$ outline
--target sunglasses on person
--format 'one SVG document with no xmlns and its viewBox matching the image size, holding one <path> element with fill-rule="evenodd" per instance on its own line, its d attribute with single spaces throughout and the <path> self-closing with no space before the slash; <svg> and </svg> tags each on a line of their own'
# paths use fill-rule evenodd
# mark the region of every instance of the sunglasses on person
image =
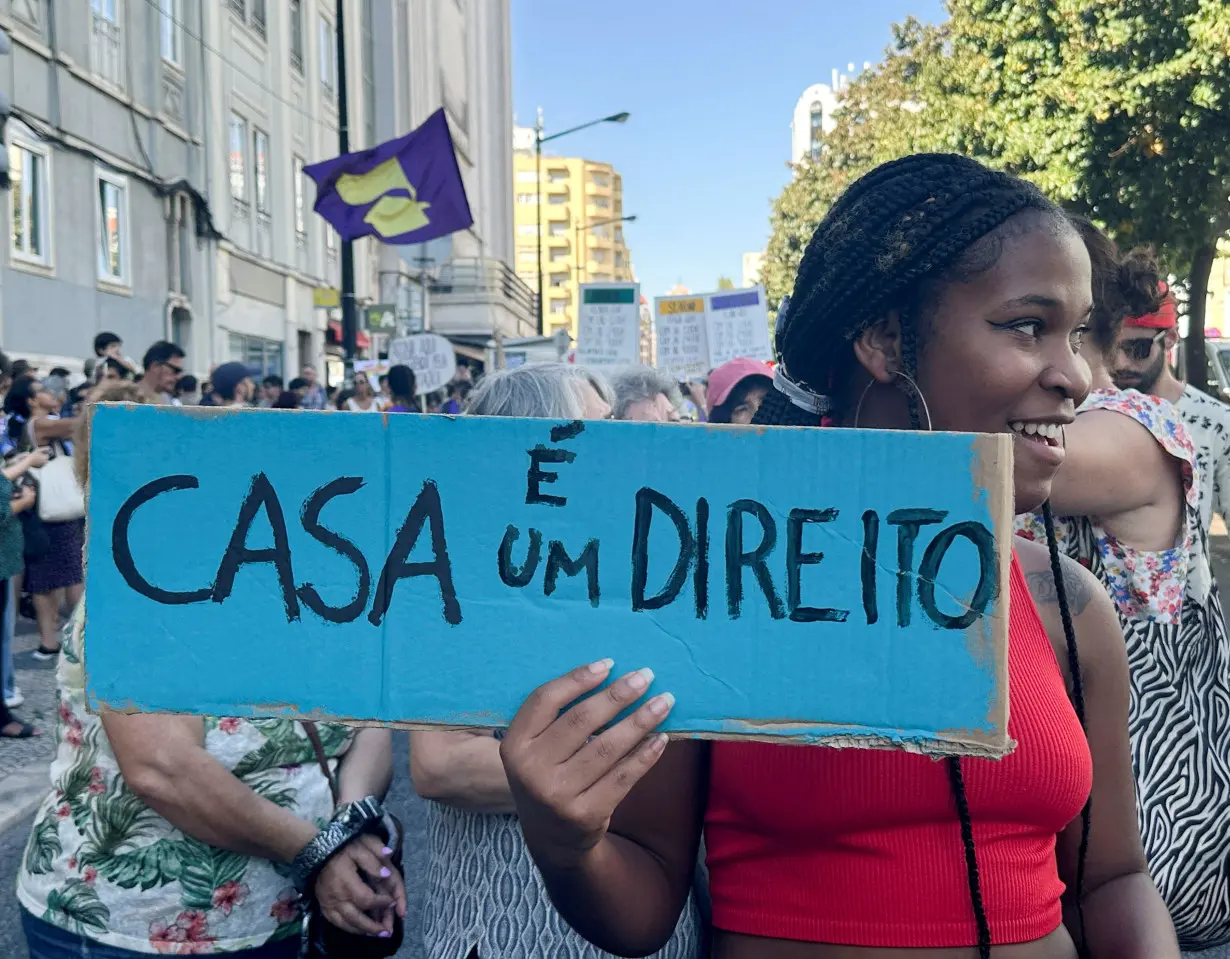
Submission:
<svg viewBox="0 0 1230 959">
<path fill-rule="evenodd" d="M 1126 358 L 1130 360 L 1141 361 L 1146 360 L 1150 355 L 1155 344 L 1165 337 L 1167 330 L 1161 330 L 1150 338 L 1137 338 L 1120 342 L 1119 348 Z"/>
<path fill-rule="evenodd" d="M 184 367 L 181 365 L 176 365 L 170 362 L 165 362 L 164 365 L 178 377 L 183 375 L 184 371 Z"/>
</svg>

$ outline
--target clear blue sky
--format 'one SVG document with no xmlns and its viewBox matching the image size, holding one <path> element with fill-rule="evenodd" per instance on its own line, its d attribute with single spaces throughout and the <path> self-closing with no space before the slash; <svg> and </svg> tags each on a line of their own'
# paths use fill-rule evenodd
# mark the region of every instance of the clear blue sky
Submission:
<svg viewBox="0 0 1230 959">
<path fill-rule="evenodd" d="M 878 61 L 891 38 L 890 25 L 911 14 L 930 23 L 944 19 L 941 0 L 625 0 L 603 3 L 592 0 L 512 0 L 514 107 L 519 125 L 532 125 L 537 107 L 542 106 L 547 134 L 624 110 L 632 114 L 625 125 L 603 124 L 547 145 L 549 152 L 611 162 L 624 178 L 624 213 L 639 217 L 624 230 L 643 293 L 652 298 L 679 282 L 700 293 L 712 289 L 721 274 L 740 281 L 742 253 L 762 249 L 768 237 L 771 201 L 789 180 L 790 124 L 794 104 L 807 85 L 829 81 L 832 68 Z"/>
</svg>

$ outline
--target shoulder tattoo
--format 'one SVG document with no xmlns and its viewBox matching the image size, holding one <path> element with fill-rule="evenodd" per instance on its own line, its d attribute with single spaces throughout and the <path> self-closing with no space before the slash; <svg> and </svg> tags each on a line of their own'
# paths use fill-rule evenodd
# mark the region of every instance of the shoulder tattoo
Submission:
<svg viewBox="0 0 1230 959">
<path fill-rule="evenodd" d="M 1092 577 L 1079 565 L 1065 557 L 1060 564 L 1064 588 L 1071 615 L 1076 616 L 1083 612 L 1093 596 L 1094 585 L 1091 581 Z M 1039 604 L 1058 605 L 1059 601 L 1057 586 L 1050 567 L 1043 569 L 1031 571 L 1025 574 L 1026 581 L 1035 602 Z"/>
</svg>

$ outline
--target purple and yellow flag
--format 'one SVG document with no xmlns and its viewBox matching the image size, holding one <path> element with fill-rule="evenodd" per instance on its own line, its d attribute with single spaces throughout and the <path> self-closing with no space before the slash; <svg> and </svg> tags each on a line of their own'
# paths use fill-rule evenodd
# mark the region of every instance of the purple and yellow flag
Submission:
<svg viewBox="0 0 1230 959">
<path fill-rule="evenodd" d="M 318 191 L 314 210 L 333 226 L 344 241 L 372 235 L 391 245 L 422 243 L 469 227 L 473 221 L 443 108 L 439 110 L 417 129 L 404 136 L 363 151 L 351 153 L 304 167 L 304 171 L 317 183 Z"/>
</svg>

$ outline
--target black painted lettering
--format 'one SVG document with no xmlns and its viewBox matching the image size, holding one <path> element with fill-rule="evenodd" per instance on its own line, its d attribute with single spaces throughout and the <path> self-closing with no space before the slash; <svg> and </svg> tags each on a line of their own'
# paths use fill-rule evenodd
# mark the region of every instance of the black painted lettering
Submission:
<svg viewBox="0 0 1230 959">
<path fill-rule="evenodd" d="M 371 577 L 367 561 L 355 543 L 321 524 L 320 515 L 326 505 L 335 497 L 355 493 L 365 485 L 361 477 L 340 477 L 314 491 L 304 504 L 300 517 L 303 528 L 313 538 L 349 561 L 356 568 L 357 586 L 354 597 L 345 606 L 333 607 L 324 602 L 314 584 L 307 582 L 298 587 L 297 595 L 306 607 L 329 623 L 349 623 L 358 618 L 366 607 L 370 595 Z"/>
<path fill-rule="evenodd" d="M 993 535 L 982 523 L 965 521 L 946 528 L 936 535 L 925 551 L 919 570 L 918 593 L 920 604 L 927 615 L 936 625 L 946 629 L 966 629 L 982 616 L 998 592 L 998 565 Z M 977 548 L 979 560 L 979 580 L 965 612 L 958 616 L 949 616 L 940 612 L 935 602 L 935 582 L 945 555 L 957 536 L 967 538 Z"/>
<path fill-rule="evenodd" d="M 254 476 L 248 493 L 240 509 L 235 528 L 221 561 L 216 578 L 212 598 L 215 603 L 223 603 L 231 594 L 238 570 L 243 566 L 253 564 L 272 564 L 276 573 L 288 622 L 297 621 L 300 615 L 299 604 L 295 589 L 293 571 L 285 518 L 275 490 L 263 471 Z M 272 530 L 273 546 L 269 548 L 255 549 L 247 547 L 247 538 L 256 516 L 263 508 Z"/>
<path fill-rule="evenodd" d="M 551 442 L 556 443 L 573 438 L 581 434 L 585 428 L 585 423 L 581 420 L 574 420 L 567 423 L 552 427 L 550 431 L 550 438 Z"/>
<path fill-rule="evenodd" d="M 501 580 L 505 585 L 515 588 L 523 588 L 531 582 L 539 563 L 541 555 L 542 535 L 540 531 L 534 528 L 529 529 L 529 544 L 525 561 L 519 568 L 514 565 L 511 558 L 512 548 L 520 536 L 519 529 L 510 524 L 507 528 L 498 550 L 498 569 Z"/>
<path fill-rule="evenodd" d="M 451 625 L 458 625 L 463 618 L 456 595 L 447 548 L 440 495 L 435 482 L 427 479 L 398 533 L 380 576 L 373 605 L 368 618 L 373 625 L 379 625 L 390 607 L 394 588 L 399 580 L 422 576 L 431 576 L 437 579 L 441 595 L 443 619 Z M 433 559 L 426 562 L 409 562 L 408 560 L 425 523 L 429 526 Z"/>
<path fill-rule="evenodd" d="M 171 591 L 153 585 L 137 570 L 129 539 L 131 522 L 137 510 L 160 495 L 167 492 L 199 488 L 199 481 L 195 476 L 179 474 L 160 478 L 142 486 L 125 501 L 117 513 L 112 528 L 112 550 L 116 568 L 130 588 L 156 602 L 165 605 L 183 605 L 208 601 L 213 592 L 213 583 L 199 589 L 187 591 Z"/>
<path fill-rule="evenodd" d="M 742 570 L 746 567 L 751 568 L 767 602 L 771 616 L 776 620 L 786 616 L 782 602 L 776 592 L 766 560 L 776 545 L 776 525 L 769 511 L 759 501 L 743 499 L 732 503 L 728 510 L 726 536 L 726 578 L 728 615 L 732 618 L 740 617 L 743 594 Z M 762 534 L 760 542 L 751 552 L 744 552 L 743 535 L 743 515 L 751 515 L 760 523 Z"/>
<path fill-rule="evenodd" d="M 706 619 L 708 606 L 709 546 L 709 505 L 706 499 L 702 497 L 697 500 L 696 553 L 695 564 L 693 572 L 693 583 L 696 617 L 701 620 Z"/>
<path fill-rule="evenodd" d="M 676 599 L 686 579 L 688 568 L 695 554 L 696 544 L 686 518 L 681 509 L 665 495 L 649 487 L 643 487 L 637 491 L 635 499 L 634 536 L 632 551 L 632 570 L 631 603 L 633 611 L 662 608 Z M 648 545 L 653 513 L 655 509 L 665 514 L 674 525 L 679 541 L 679 551 L 671 573 L 662 589 L 653 597 L 645 597 L 648 568 Z"/>
<path fill-rule="evenodd" d="M 569 577 L 575 576 L 584 568 L 587 576 L 587 589 L 590 605 L 596 608 L 599 604 L 600 597 L 599 576 L 599 541 L 591 538 L 575 561 L 570 558 L 561 542 L 556 540 L 550 542 L 547 562 L 544 577 L 544 595 L 548 596 L 552 595 L 556 587 L 558 575 L 561 571 Z"/>
<path fill-rule="evenodd" d="M 824 557 L 823 552 L 804 552 L 803 547 L 803 533 L 807 524 L 832 522 L 838 515 L 837 509 L 792 509 L 788 517 L 787 532 L 787 606 L 789 618 L 795 622 L 845 622 L 850 611 L 833 608 L 803 606 L 801 600 L 801 566 L 820 564 Z"/>
<path fill-rule="evenodd" d="M 544 483 L 555 483 L 559 477 L 558 472 L 541 469 L 541 463 L 571 463 L 576 459 L 576 453 L 568 450 L 554 449 L 540 445 L 528 451 L 531 463 L 530 468 L 527 473 L 527 491 L 525 503 L 530 504 L 542 504 L 554 506 L 565 506 L 567 502 L 566 497 L 552 495 L 541 492 L 540 485 Z"/>
<path fill-rule="evenodd" d="M 864 533 L 863 549 L 861 557 L 861 573 L 862 601 L 867 624 L 872 625 L 878 621 L 877 577 L 878 568 L 877 559 L 879 527 L 879 516 L 874 510 L 866 510 L 862 518 Z"/>
<path fill-rule="evenodd" d="M 906 627 L 910 625 L 913 593 L 913 551 L 915 542 L 922 526 L 942 522 L 948 511 L 919 508 L 915 509 L 901 509 L 890 512 L 886 518 L 887 523 L 898 527 L 897 536 L 897 557 L 898 561 L 897 584 L 897 626 Z"/>
</svg>

